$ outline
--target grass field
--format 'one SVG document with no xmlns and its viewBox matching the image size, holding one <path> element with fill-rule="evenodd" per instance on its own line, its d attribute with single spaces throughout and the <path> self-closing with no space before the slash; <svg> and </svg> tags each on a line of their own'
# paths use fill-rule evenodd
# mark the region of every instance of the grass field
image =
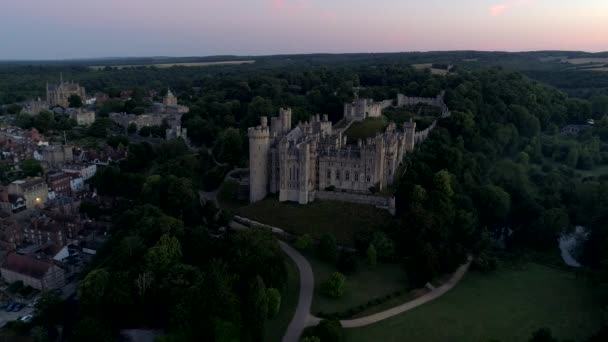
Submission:
<svg viewBox="0 0 608 342">
<path fill-rule="evenodd" d="M 420 70 L 426 69 L 430 69 L 432 74 L 435 75 L 439 75 L 444 76 L 448 74 L 449 72 L 448 70 L 442 69 L 432 68 L 432 64 L 430 63 L 425 63 L 421 64 L 414 64 L 412 65 L 415 69 Z"/>
<path fill-rule="evenodd" d="M 461 283 L 452 290 L 440 298 L 413 310 L 367 327 L 346 330 L 348 342 L 365 341 L 418 341 L 422 342 L 447 341 L 488 341 L 493 340 L 505 342 L 527 341 L 533 332 L 540 328 L 549 328 L 559 340 L 568 339 L 579 341 L 599 329 L 601 322 L 601 313 L 595 291 L 586 280 L 577 278 L 574 273 L 563 271 L 532 263 L 528 263 L 517 269 L 502 267 L 495 273 L 488 275 L 472 272 L 467 274 Z"/>
<path fill-rule="evenodd" d="M 608 64 L 608 58 L 566 58 L 568 59 L 563 59 L 562 61 L 567 63 L 577 65 L 595 63 L 601 63 Z"/>
<path fill-rule="evenodd" d="M 344 296 L 338 299 L 333 299 L 326 296 L 321 293 L 321 285 L 332 273 L 336 271 L 335 267 L 322 262 L 307 254 L 307 258 L 312 266 L 315 278 L 315 291 L 311 311 L 315 314 L 319 312 L 323 312 L 327 314 L 344 311 L 349 309 L 367 303 L 369 301 L 407 288 L 406 272 L 397 264 L 379 264 L 372 268 L 366 265 L 362 258 L 359 262 L 359 269 L 353 275 L 346 275 L 346 290 Z"/>
<path fill-rule="evenodd" d="M 253 60 L 242 60 L 238 61 L 227 61 L 205 62 L 177 63 L 160 63 L 156 64 L 122 65 L 112 65 L 111 68 L 122 69 L 126 68 L 145 67 L 168 68 L 175 67 L 201 67 L 206 66 L 229 65 L 252 64 L 256 61 Z M 89 66 L 90 69 L 99 70 L 106 68 L 106 66 Z"/>
<path fill-rule="evenodd" d="M 295 203 L 279 202 L 275 196 L 235 210 L 237 214 L 262 223 L 278 227 L 290 232 L 297 234 L 307 233 L 316 238 L 320 237 L 325 233 L 332 233 L 338 241 L 344 244 L 353 244 L 353 236 L 355 232 L 368 229 L 373 230 L 379 229 L 384 226 L 392 224 L 393 217 L 385 210 L 378 209 L 373 206 L 333 201 L 318 201 L 305 205 L 300 205 Z"/>
<path fill-rule="evenodd" d="M 291 259 L 286 257 L 286 261 L 288 264 L 288 272 L 287 287 L 282 296 L 281 301 L 281 306 L 278 314 L 273 318 L 268 320 L 265 327 L 266 333 L 265 341 L 276 342 L 280 342 L 295 312 L 297 305 L 299 293 L 299 277 L 297 268 Z"/>
<path fill-rule="evenodd" d="M 368 118 L 363 121 L 355 122 L 347 129 L 345 133 L 348 139 L 348 143 L 356 143 L 360 139 L 365 139 L 369 137 L 374 137 L 378 134 L 383 132 L 388 123 L 386 117 L 381 117 L 379 118 Z"/>
</svg>

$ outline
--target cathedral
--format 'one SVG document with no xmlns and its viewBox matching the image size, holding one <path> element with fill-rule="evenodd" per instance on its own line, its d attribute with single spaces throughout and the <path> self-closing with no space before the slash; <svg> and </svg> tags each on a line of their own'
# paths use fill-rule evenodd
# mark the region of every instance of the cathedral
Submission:
<svg viewBox="0 0 608 342">
<path fill-rule="evenodd" d="M 49 85 L 47 82 L 46 88 L 46 92 L 47 96 L 46 100 L 48 105 L 52 107 L 58 105 L 65 108 L 69 107 L 69 97 L 73 95 L 78 95 L 84 103 L 86 99 L 85 88 L 76 83 L 72 82 L 64 82 L 61 75 L 59 84 L 53 84 Z"/>
<path fill-rule="evenodd" d="M 422 103 L 440 107 L 442 111 L 442 117 L 446 117 L 450 114 L 443 102 L 443 94 L 435 98 L 411 98 L 400 95 L 398 101 L 383 101 L 376 104 L 372 99 L 356 100 L 354 104 L 345 104 L 345 117 L 335 127 L 326 115 L 314 115 L 309 122 L 300 123 L 292 129 L 291 109 L 280 109 L 278 117 L 273 117 L 269 125 L 267 117 L 262 117 L 259 126 L 248 128 L 250 167 L 250 202 L 256 202 L 265 198 L 268 193 L 277 194 L 280 201 L 289 201 L 306 204 L 318 198 L 342 200 L 361 203 L 377 204 L 380 196 L 376 195 L 400 177 L 396 173 L 406 154 L 413 151 L 416 143 L 423 141 L 435 126 L 436 121 L 427 129 L 416 132 L 416 122 L 406 122 L 399 127 L 394 123 L 390 123 L 384 132 L 373 137 L 358 141 L 354 144 L 348 144 L 345 133 L 353 122 L 361 121 L 368 117 L 380 117 L 380 111 L 395 102 L 399 105 Z"/>
</svg>

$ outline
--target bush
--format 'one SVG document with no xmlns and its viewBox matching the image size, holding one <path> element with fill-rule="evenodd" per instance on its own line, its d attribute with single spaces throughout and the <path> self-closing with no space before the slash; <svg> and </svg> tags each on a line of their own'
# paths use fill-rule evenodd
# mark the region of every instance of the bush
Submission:
<svg viewBox="0 0 608 342">
<path fill-rule="evenodd" d="M 491 272 L 496 270 L 497 266 L 497 261 L 495 257 L 487 254 L 488 253 L 480 253 L 474 260 L 471 266 L 475 270 L 485 273 Z"/>
<path fill-rule="evenodd" d="M 273 288 L 268 288 L 266 292 L 267 292 L 268 308 L 268 317 L 271 318 L 277 315 L 280 309 L 281 303 L 281 295 L 279 291 L 277 289 Z"/>
<path fill-rule="evenodd" d="M 357 271 L 358 264 L 355 252 L 347 251 L 342 251 L 340 254 L 337 265 L 337 269 L 341 272 L 347 274 L 351 274 Z"/>
<path fill-rule="evenodd" d="M 301 251 L 306 251 L 310 250 L 313 244 L 313 241 L 310 235 L 306 234 L 303 235 L 298 237 L 295 243 L 296 250 L 297 249 Z"/>
<path fill-rule="evenodd" d="M 322 285 L 322 292 L 326 295 L 332 298 L 338 298 L 342 297 L 345 291 L 346 285 L 346 279 L 344 275 L 338 272 L 334 272 Z"/>
<path fill-rule="evenodd" d="M 368 246 L 366 253 L 366 258 L 368 265 L 373 266 L 375 266 L 377 263 L 377 252 L 373 243 Z"/>
<path fill-rule="evenodd" d="M 377 257 L 381 260 L 390 260 L 394 257 L 395 253 L 395 248 L 394 243 L 384 232 L 378 231 L 373 234 L 372 243 L 377 252 Z"/>
<path fill-rule="evenodd" d="M 322 320 L 314 329 L 314 336 L 317 336 L 321 342 L 340 342 L 344 340 L 344 332 L 342 326 L 338 320 Z"/>
<path fill-rule="evenodd" d="M 317 253 L 318 258 L 325 262 L 334 263 L 337 257 L 337 248 L 336 241 L 334 236 L 330 234 L 324 234 L 321 238 L 318 246 Z"/>
</svg>

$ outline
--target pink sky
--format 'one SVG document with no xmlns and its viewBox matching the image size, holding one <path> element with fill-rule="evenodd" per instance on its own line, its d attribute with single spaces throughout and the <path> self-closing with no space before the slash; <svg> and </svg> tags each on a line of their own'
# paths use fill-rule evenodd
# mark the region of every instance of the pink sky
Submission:
<svg viewBox="0 0 608 342">
<path fill-rule="evenodd" d="M 428 0 L 422 1 L 388 0 L 117 0 L 92 1 L 72 0 L 20 0 L 4 1 L 0 8 L 0 59 L 21 58 L 35 59 L 116 56 L 250 54 L 258 55 L 283 53 L 416 51 L 465 49 L 518 51 L 527 50 L 575 50 L 598 51 L 608 50 L 608 0 Z"/>
</svg>

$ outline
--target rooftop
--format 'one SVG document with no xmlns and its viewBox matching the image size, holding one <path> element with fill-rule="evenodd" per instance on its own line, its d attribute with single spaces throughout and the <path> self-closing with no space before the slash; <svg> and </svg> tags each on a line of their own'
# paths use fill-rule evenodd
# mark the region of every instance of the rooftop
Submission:
<svg viewBox="0 0 608 342">
<path fill-rule="evenodd" d="M 38 279 L 42 279 L 47 272 L 51 268 L 52 264 L 42 261 L 36 259 L 30 256 L 21 255 L 12 253 L 8 255 L 2 265 L 2 269 L 10 270 L 11 271 Z"/>
</svg>

